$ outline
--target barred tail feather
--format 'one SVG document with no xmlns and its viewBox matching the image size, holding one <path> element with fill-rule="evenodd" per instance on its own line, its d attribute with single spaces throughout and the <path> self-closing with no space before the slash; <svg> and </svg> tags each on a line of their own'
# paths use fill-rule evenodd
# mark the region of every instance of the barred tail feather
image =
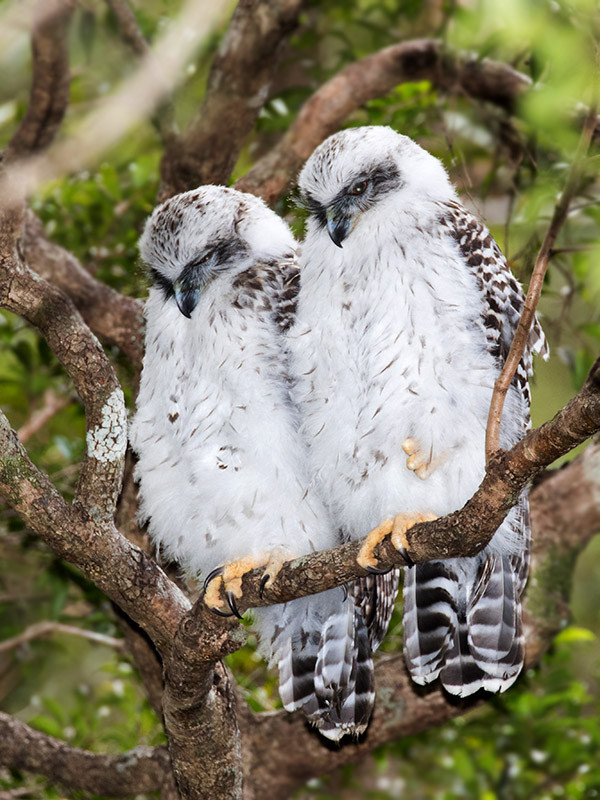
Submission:
<svg viewBox="0 0 600 800">
<path fill-rule="evenodd" d="M 311 598 L 303 598 L 286 604 L 257 609 L 254 610 L 255 628 L 259 636 L 259 651 L 272 665 L 276 665 L 279 671 L 279 693 L 284 706 L 289 712 L 303 707 L 307 713 L 318 713 L 318 703 L 314 689 L 314 674 L 320 643 L 320 620 L 315 608 L 311 608 Z"/>
<path fill-rule="evenodd" d="M 522 668 L 524 655 L 524 642 L 521 619 L 520 591 L 523 585 L 521 561 L 513 557 L 490 554 L 480 566 L 473 589 L 469 590 L 468 569 L 461 586 L 458 605 L 458 628 L 451 647 L 446 655 L 444 666 L 440 673 L 441 682 L 448 692 L 465 698 L 481 689 L 491 692 L 502 692 L 513 684 Z"/>
<path fill-rule="evenodd" d="M 336 703 L 338 694 L 343 691 L 351 679 L 352 672 L 356 657 L 355 628 L 355 611 L 354 604 L 348 600 L 339 606 L 339 610 L 329 616 L 323 630 L 314 675 L 315 691 L 327 704 Z"/>
<path fill-rule="evenodd" d="M 356 605 L 360 608 L 368 629 L 371 648 L 373 652 L 377 650 L 387 631 L 393 611 L 398 590 L 401 573 L 401 569 L 393 569 L 384 574 L 368 575 L 352 582 L 349 586 L 354 598 Z"/>
<path fill-rule="evenodd" d="M 336 693 L 334 702 L 330 703 L 328 711 L 316 722 L 321 734 L 327 738 L 337 742 L 346 734 L 359 735 L 366 730 L 371 716 L 375 700 L 374 675 L 372 652 L 368 630 L 360 610 L 353 608 L 352 667 L 347 684 Z"/>
<path fill-rule="evenodd" d="M 485 674 L 480 668 L 470 652 L 468 641 L 468 626 L 464 614 L 464 609 L 460 609 L 458 615 L 458 624 L 451 646 L 447 652 L 443 668 L 440 672 L 440 681 L 448 693 L 461 697 L 467 697 L 485 687 Z"/>
<path fill-rule="evenodd" d="M 374 704 L 373 664 L 367 628 L 361 614 L 350 597 L 345 597 L 343 589 L 335 589 L 315 596 L 299 599 L 283 605 L 255 610 L 256 626 L 261 643 L 260 650 L 279 669 L 279 693 L 284 706 L 289 712 L 300 708 L 324 736 L 337 741 L 345 734 L 359 734 L 366 728 Z"/>
<path fill-rule="evenodd" d="M 458 623 L 457 616 L 458 577 L 448 564 L 440 561 L 433 561 L 428 563 L 405 569 L 403 593 L 404 602 L 403 630 L 405 659 L 413 680 L 421 685 L 431 682 L 437 678 L 445 661 L 447 652 L 452 645 Z"/>
<path fill-rule="evenodd" d="M 522 668 L 524 653 L 524 645 L 521 618 L 520 592 L 523 586 L 521 560 L 508 556 L 489 556 L 483 570 L 483 587 L 475 594 L 467 615 L 469 631 L 469 647 L 477 663 L 484 674 L 484 688 L 488 691 L 503 691 L 513 683 Z"/>
</svg>

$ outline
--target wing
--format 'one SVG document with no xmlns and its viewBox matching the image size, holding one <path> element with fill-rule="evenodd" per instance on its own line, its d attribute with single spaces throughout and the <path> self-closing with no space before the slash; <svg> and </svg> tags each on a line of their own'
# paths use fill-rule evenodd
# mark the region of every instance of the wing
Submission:
<svg viewBox="0 0 600 800">
<path fill-rule="evenodd" d="M 530 531 L 527 494 L 523 493 L 520 501 L 505 522 L 522 543 L 520 553 L 507 556 L 493 554 L 482 560 L 476 580 L 467 603 L 464 647 L 469 659 L 477 669 L 473 683 L 493 691 L 505 688 L 514 681 L 523 661 L 523 639 L 520 603 L 528 572 Z M 513 275 L 506 259 L 486 227 L 457 202 L 442 203 L 441 225 L 455 241 L 467 265 L 475 273 L 482 297 L 482 317 L 488 348 L 496 359 L 499 371 L 506 361 L 525 302 L 523 290 Z M 532 373 L 533 353 L 548 358 L 549 349 L 539 321 L 535 316 L 526 347 L 513 380 L 513 387 L 522 401 L 512 411 L 510 441 L 521 437 L 530 427 L 530 401 L 529 378 Z M 470 692 L 462 678 L 456 682 L 455 693 L 464 694 Z M 442 671 L 442 680 L 452 685 L 454 681 Z"/>
<path fill-rule="evenodd" d="M 287 333 L 294 321 L 300 284 L 300 271 L 295 253 L 288 258 L 281 260 L 274 274 L 272 302 L 276 323 L 283 334 Z"/>
<path fill-rule="evenodd" d="M 501 368 L 505 362 L 524 306 L 525 298 L 524 292 L 512 273 L 506 259 L 487 228 L 466 209 L 457 202 L 440 203 L 442 208 L 441 225 L 456 242 L 467 265 L 475 272 L 482 294 L 482 315 L 489 350 L 496 357 Z M 524 397 L 527 414 L 523 421 L 523 433 L 529 426 L 529 416 L 530 396 L 528 379 L 532 372 L 532 357 L 534 353 L 546 359 L 550 352 L 539 321 L 536 316 L 521 360 L 512 383 Z"/>
</svg>

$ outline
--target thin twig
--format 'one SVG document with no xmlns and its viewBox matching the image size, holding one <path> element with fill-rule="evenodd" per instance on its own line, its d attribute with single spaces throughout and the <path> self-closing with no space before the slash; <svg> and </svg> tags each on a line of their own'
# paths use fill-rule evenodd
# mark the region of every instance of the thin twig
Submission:
<svg viewBox="0 0 600 800">
<path fill-rule="evenodd" d="M 141 31 L 134 13 L 126 0 L 106 0 L 107 4 L 117 19 L 123 40 L 127 43 L 138 56 L 152 60 L 153 57 L 151 47 Z M 175 132 L 174 119 L 175 111 L 170 93 L 167 93 L 162 101 L 154 111 L 151 118 L 153 123 L 159 132 L 164 143 L 168 143 Z M 155 63 L 157 75 L 160 71 L 159 64 Z"/>
<path fill-rule="evenodd" d="M 126 0 L 106 0 L 107 4 L 117 19 L 121 33 L 123 38 L 138 55 L 143 56 L 147 54 L 150 48 L 148 43 L 140 29 L 135 16 L 132 10 Z"/>
<path fill-rule="evenodd" d="M 43 405 L 33 413 L 29 420 L 17 431 L 18 436 L 21 443 L 25 443 L 34 435 L 42 429 L 45 425 L 53 416 L 72 402 L 72 398 L 68 396 L 62 396 L 58 395 L 51 389 L 47 389 L 43 396 Z"/>
<path fill-rule="evenodd" d="M 52 621 L 42 621 L 29 626 L 20 634 L 0 642 L 0 653 L 12 650 L 30 641 L 50 634 L 57 633 L 76 636 L 118 650 L 124 650 L 124 640 L 112 636 L 81 628 Z"/>
<path fill-rule="evenodd" d="M 498 451 L 500 427 L 505 398 L 527 345 L 536 310 L 541 294 L 545 275 L 557 237 L 568 215 L 570 205 L 579 185 L 582 169 L 582 163 L 588 151 L 597 121 L 597 111 L 593 105 L 587 116 L 576 153 L 563 191 L 555 207 L 551 221 L 537 257 L 531 278 L 523 310 L 506 361 L 500 374 L 495 383 L 489 410 L 485 445 L 487 462 Z"/>
</svg>

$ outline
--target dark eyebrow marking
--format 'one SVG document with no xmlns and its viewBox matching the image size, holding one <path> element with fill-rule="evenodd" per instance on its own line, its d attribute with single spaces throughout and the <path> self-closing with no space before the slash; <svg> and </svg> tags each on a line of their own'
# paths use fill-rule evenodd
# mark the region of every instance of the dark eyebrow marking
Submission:
<svg viewBox="0 0 600 800">
<path fill-rule="evenodd" d="M 150 266 L 149 270 L 149 274 L 153 282 L 158 288 L 162 290 L 165 301 L 166 300 L 174 296 L 174 290 L 172 282 L 154 268 Z"/>
<path fill-rule="evenodd" d="M 300 204 L 314 216 L 319 226 L 324 227 L 327 222 L 327 208 L 341 209 L 354 207 L 364 209 L 370 206 L 378 197 L 399 187 L 402 183 L 399 170 L 395 162 L 391 158 L 386 161 L 368 168 L 353 176 L 351 180 L 345 185 L 331 201 L 327 207 L 315 199 L 311 193 L 307 192 L 300 196 Z M 354 197 L 348 191 L 359 181 L 367 181 L 373 189 L 373 193 L 369 196 L 365 194 Z"/>
<path fill-rule="evenodd" d="M 316 200 L 313 195 L 307 192 L 308 193 L 301 194 L 299 198 L 299 205 L 306 210 L 317 219 L 319 225 L 324 226 L 326 223 L 326 210 L 325 206 Z"/>
</svg>

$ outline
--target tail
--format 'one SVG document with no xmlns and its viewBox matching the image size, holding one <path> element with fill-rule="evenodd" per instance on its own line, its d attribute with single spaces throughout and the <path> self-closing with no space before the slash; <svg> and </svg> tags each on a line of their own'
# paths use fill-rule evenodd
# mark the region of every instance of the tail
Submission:
<svg viewBox="0 0 600 800">
<path fill-rule="evenodd" d="M 459 576 L 460 562 L 432 562 L 410 569 L 405 578 L 405 599 L 404 626 L 406 660 L 413 679 L 419 684 L 429 683 L 439 676 L 442 684 L 449 693 L 465 698 L 481 689 L 492 692 L 502 692 L 512 685 L 522 668 L 524 655 L 524 644 L 521 621 L 522 559 L 491 554 L 482 563 L 475 559 L 468 565 L 475 571 L 475 580 L 467 574 Z"/>
<path fill-rule="evenodd" d="M 279 668 L 279 693 L 284 706 L 289 711 L 300 709 L 325 737 L 337 741 L 347 734 L 359 735 L 367 728 L 374 702 L 374 688 L 372 654 L 366 625 L 352 598 L 342 588 L 276 606 L 256 610 L 257 626 L 261 642 L 261 651 Z"/>
<path fill-rule="evenodd" d="M 412 678 L 416 683 L 423 685 L 436 679 L 445 663 L 447 654 L 451 648 L 458 629 L 458 577 L 447 562 L 434 561 L 405 569 L 404 576 L 403 597 L 404 601 L 403 634 L 405 659 Z"/>
<path fill-rule="evenodd" d="M 395 568 L 384 574 L 368 575 L 349 584 L 356 604 L 360 609 L 367 626 L 372 652 L 376 651 L 384 637 L 387 631 L 394 607 L 398 590 L 401 570 Z"/>
</svg>

